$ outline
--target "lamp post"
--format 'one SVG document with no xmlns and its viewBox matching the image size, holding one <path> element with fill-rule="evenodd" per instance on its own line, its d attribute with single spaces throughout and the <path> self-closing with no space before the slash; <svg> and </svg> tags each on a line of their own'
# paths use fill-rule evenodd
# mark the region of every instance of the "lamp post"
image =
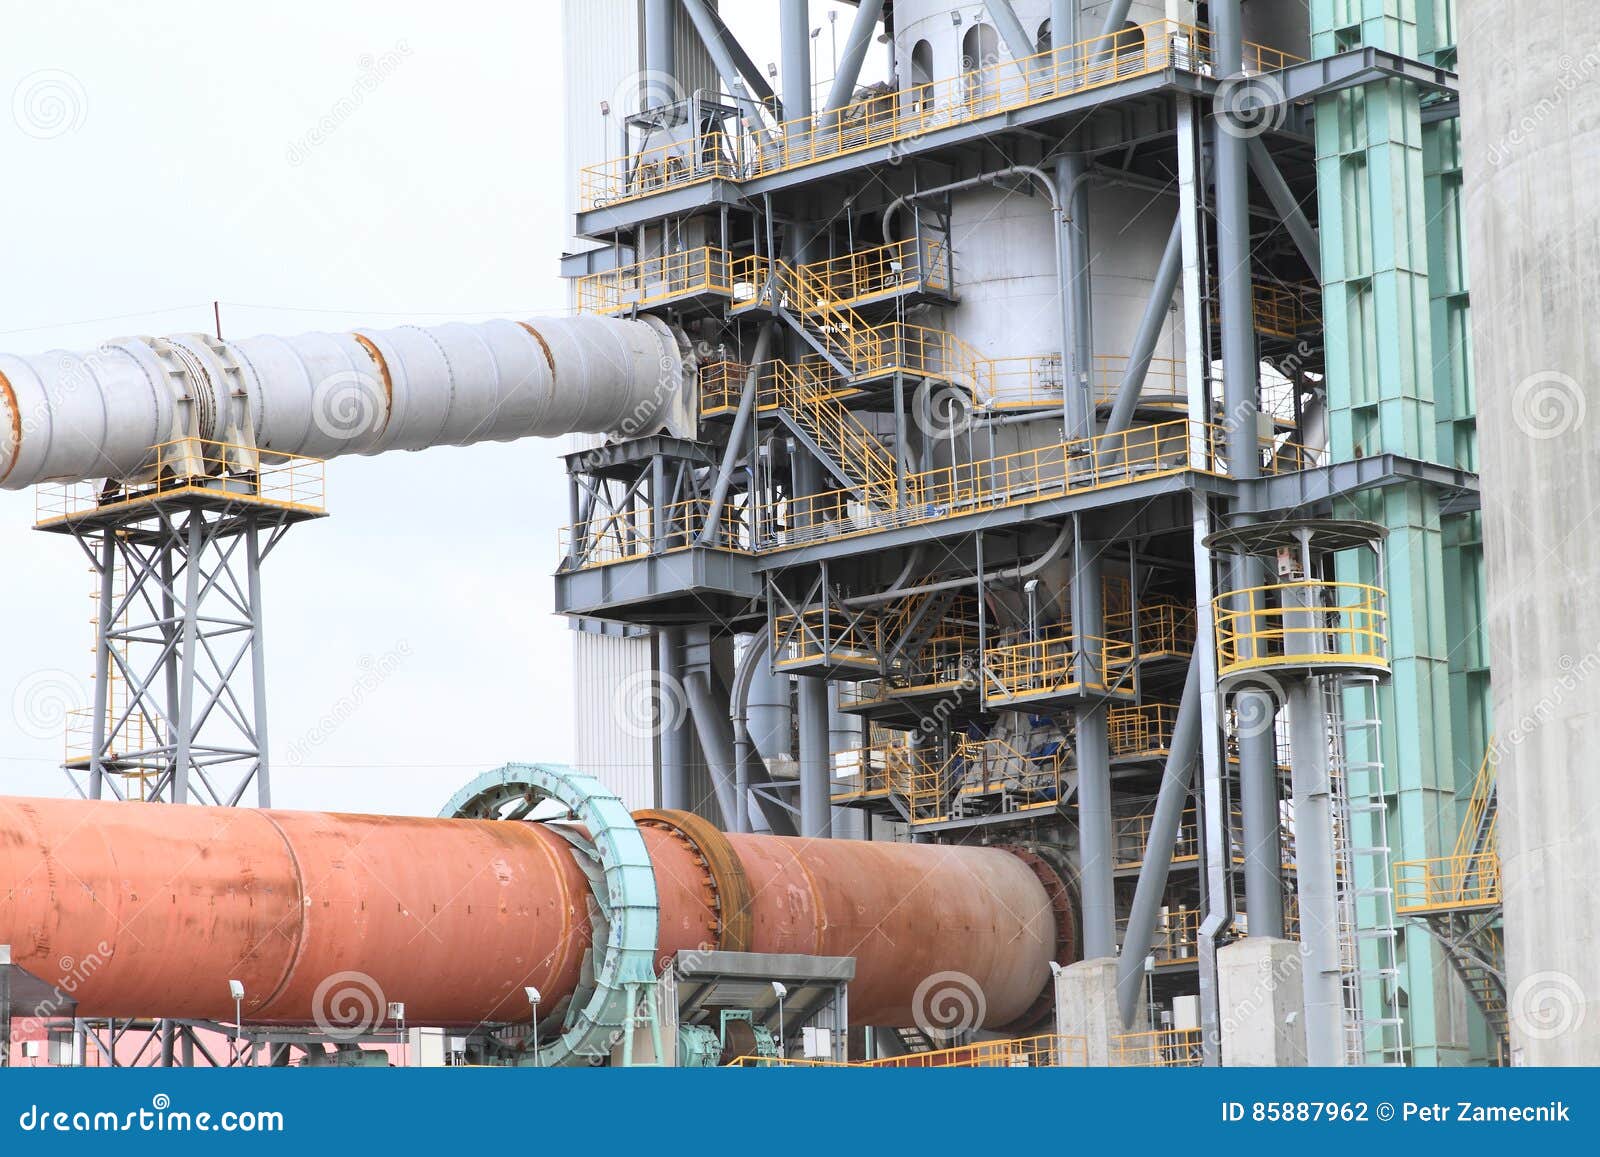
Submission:
<svg viewBox="0 0 1600 1157">
<path fill-rule="evenodd" d="M 228 984 L 230 996 L 235 1001 L 236 1013 L 234 1030 L 232 1035 L 235 1061 L 239 1058 L 242 1032 L 242 1003 L 245 993 L 243 982 L 235 979 L 229 979 Z"/>
<path fill-rule="evenodd" d="M 786 1041 L 784 1021 L 784 1001 L 787 995 L 786 985 L 775 980 L 771 982 L 773 990 L 778 1002 L 778 1013 L 779 1029 L 777 1045 L 780 1059 L 786 1055 Z"/>
<path fill-rule="evenodd" d="M 525 993 L 530 1004 L 532 1012 L 531 1027 L 532 1044 L 534 1053 L 534 1063 L 537 1068 L 541 1063 L 539 1049 L 538 1026 L 538 1012 L 541 996 L 536 986 L 525 986 Z"/>
<path fill-rule="evenodd" d="M 395 1022 L 397 1026 L 397 1036 L 400 1047 L 401 1067 L 408 1067 L 409 1057 L 409 1043 L 406 1037 L 405 1022 L 405 1004 L 401 1002 L 389 1002 L 387 1009 L 389 1019 Z"/>
</svg>

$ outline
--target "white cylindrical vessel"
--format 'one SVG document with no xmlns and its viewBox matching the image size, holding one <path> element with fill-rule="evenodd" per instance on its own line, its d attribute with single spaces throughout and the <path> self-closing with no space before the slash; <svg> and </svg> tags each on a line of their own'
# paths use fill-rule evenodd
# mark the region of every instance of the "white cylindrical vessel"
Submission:
<svg viewBox="0 0 1600 1157">
<path fill-rule="evenodd" d="M 24 357 L 0 354 L 0 488 L 17 489 L 40 482 L 135 478 L 149 468 L 153 446 L 187 437 L 265 451 L 322 458 L 577 433 L 638 437 L 662 430 L 692 436 L 695 418 L 692 361 L 677 330 L 654 318 L 631 320 L 582 316 L 521 322 L 508 320 L 220 341 L 201 335 L 120 339 L 87 353 L 56 352 Z"/>
</svg>

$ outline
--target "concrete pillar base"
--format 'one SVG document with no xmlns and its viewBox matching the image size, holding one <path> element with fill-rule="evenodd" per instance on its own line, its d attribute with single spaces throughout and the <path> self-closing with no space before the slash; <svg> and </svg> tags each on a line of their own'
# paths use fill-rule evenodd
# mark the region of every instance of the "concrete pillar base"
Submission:
<svg viewBox="0 0 1600 1157">
<path fill-rule="evenodd" d="M 1218 988 L 1221 1017 L 1221 1057 L 1223 1066 L 1258 1067 L 1294 1067 L 1306 1065 L 1304 998 L 1302 983 L 1302 947 L 1296 942 L 1267 937 L 1247 937 L 1222 947 L 1217 954 Z"/>
<path fill-rule="evenodd" d="M 1086 1045 L 1088 1065 L 1095 1067 L 1129 1064 L 1128 1049 L 1115 1039 L 1124 1035 L 1148 1031 L 1148 1015 L 1143 1001 L 1139 1003 L 1134 1026 L 1124 1028 L 1118 1007 L 1116 958 L 1106 957 L 1077 962 L 1062 969 L 1055 978 L 1057 1034 L 1082 1038 Z"/>
</svg>

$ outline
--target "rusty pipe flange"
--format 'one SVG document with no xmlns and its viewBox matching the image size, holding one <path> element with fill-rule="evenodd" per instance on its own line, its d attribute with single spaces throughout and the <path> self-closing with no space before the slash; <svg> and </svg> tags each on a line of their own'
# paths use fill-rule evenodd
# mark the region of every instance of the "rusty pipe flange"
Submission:
<svg viewBox="0 0 1600 1157">
<path fill-rule="evenodd" d="M 648 809 L 635 812 L 632 817 L 639 826 L 658 829 L 671 833 L 690 847 L 704 869 L 718 919 L 716 946 L 720 951 L 748 952 L 753 938 L 753 923 L 751 913 L 752 891 L 741 862 L 724 833 L 709 821 L 691 812 L 671 809 Z"/>
<path fill-rule="evenodd" d="M 1037 851 L 1020 845 L 1004 844 L 995 846 L 1016 856 L 1029 866 L 1044 888 L 1050 901 L 1056 927 L 1054 961 L 1063 966 L 1076 962 L 1078 958 L 1078 943 L 1076 913 L 1072 893 L 1063 874 Z M 1039 996 L 1019 1018 L 997 1030 L 1021 1035 L 1033 1030 L 1047 1018 L 1054 1001 L 1054 978 L 1053 973 Z"/>
</svg>

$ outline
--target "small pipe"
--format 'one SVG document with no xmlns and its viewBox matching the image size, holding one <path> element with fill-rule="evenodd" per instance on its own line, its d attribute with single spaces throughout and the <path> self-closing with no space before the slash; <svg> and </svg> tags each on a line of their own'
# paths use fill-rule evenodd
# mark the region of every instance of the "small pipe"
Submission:
<svg viewBox="0 0 1600 1157">
<path fill-rule="evenodd" d="M 1057 537 L 1040 557 L 1027 564 L 984 574 L 982 577 L 984 584 L 1030 578 L 1060 558 L 1071 540 L 1072 532 L 1071 522 L 1064 522 Z M 841 600 L 841 605 L 851 609 L 877 605 L 894 599 L 974 586 L 979 583 L 978 575 L 961 578 L 944 580 L 915 587 L 880 592 Z"/>
</svg>

